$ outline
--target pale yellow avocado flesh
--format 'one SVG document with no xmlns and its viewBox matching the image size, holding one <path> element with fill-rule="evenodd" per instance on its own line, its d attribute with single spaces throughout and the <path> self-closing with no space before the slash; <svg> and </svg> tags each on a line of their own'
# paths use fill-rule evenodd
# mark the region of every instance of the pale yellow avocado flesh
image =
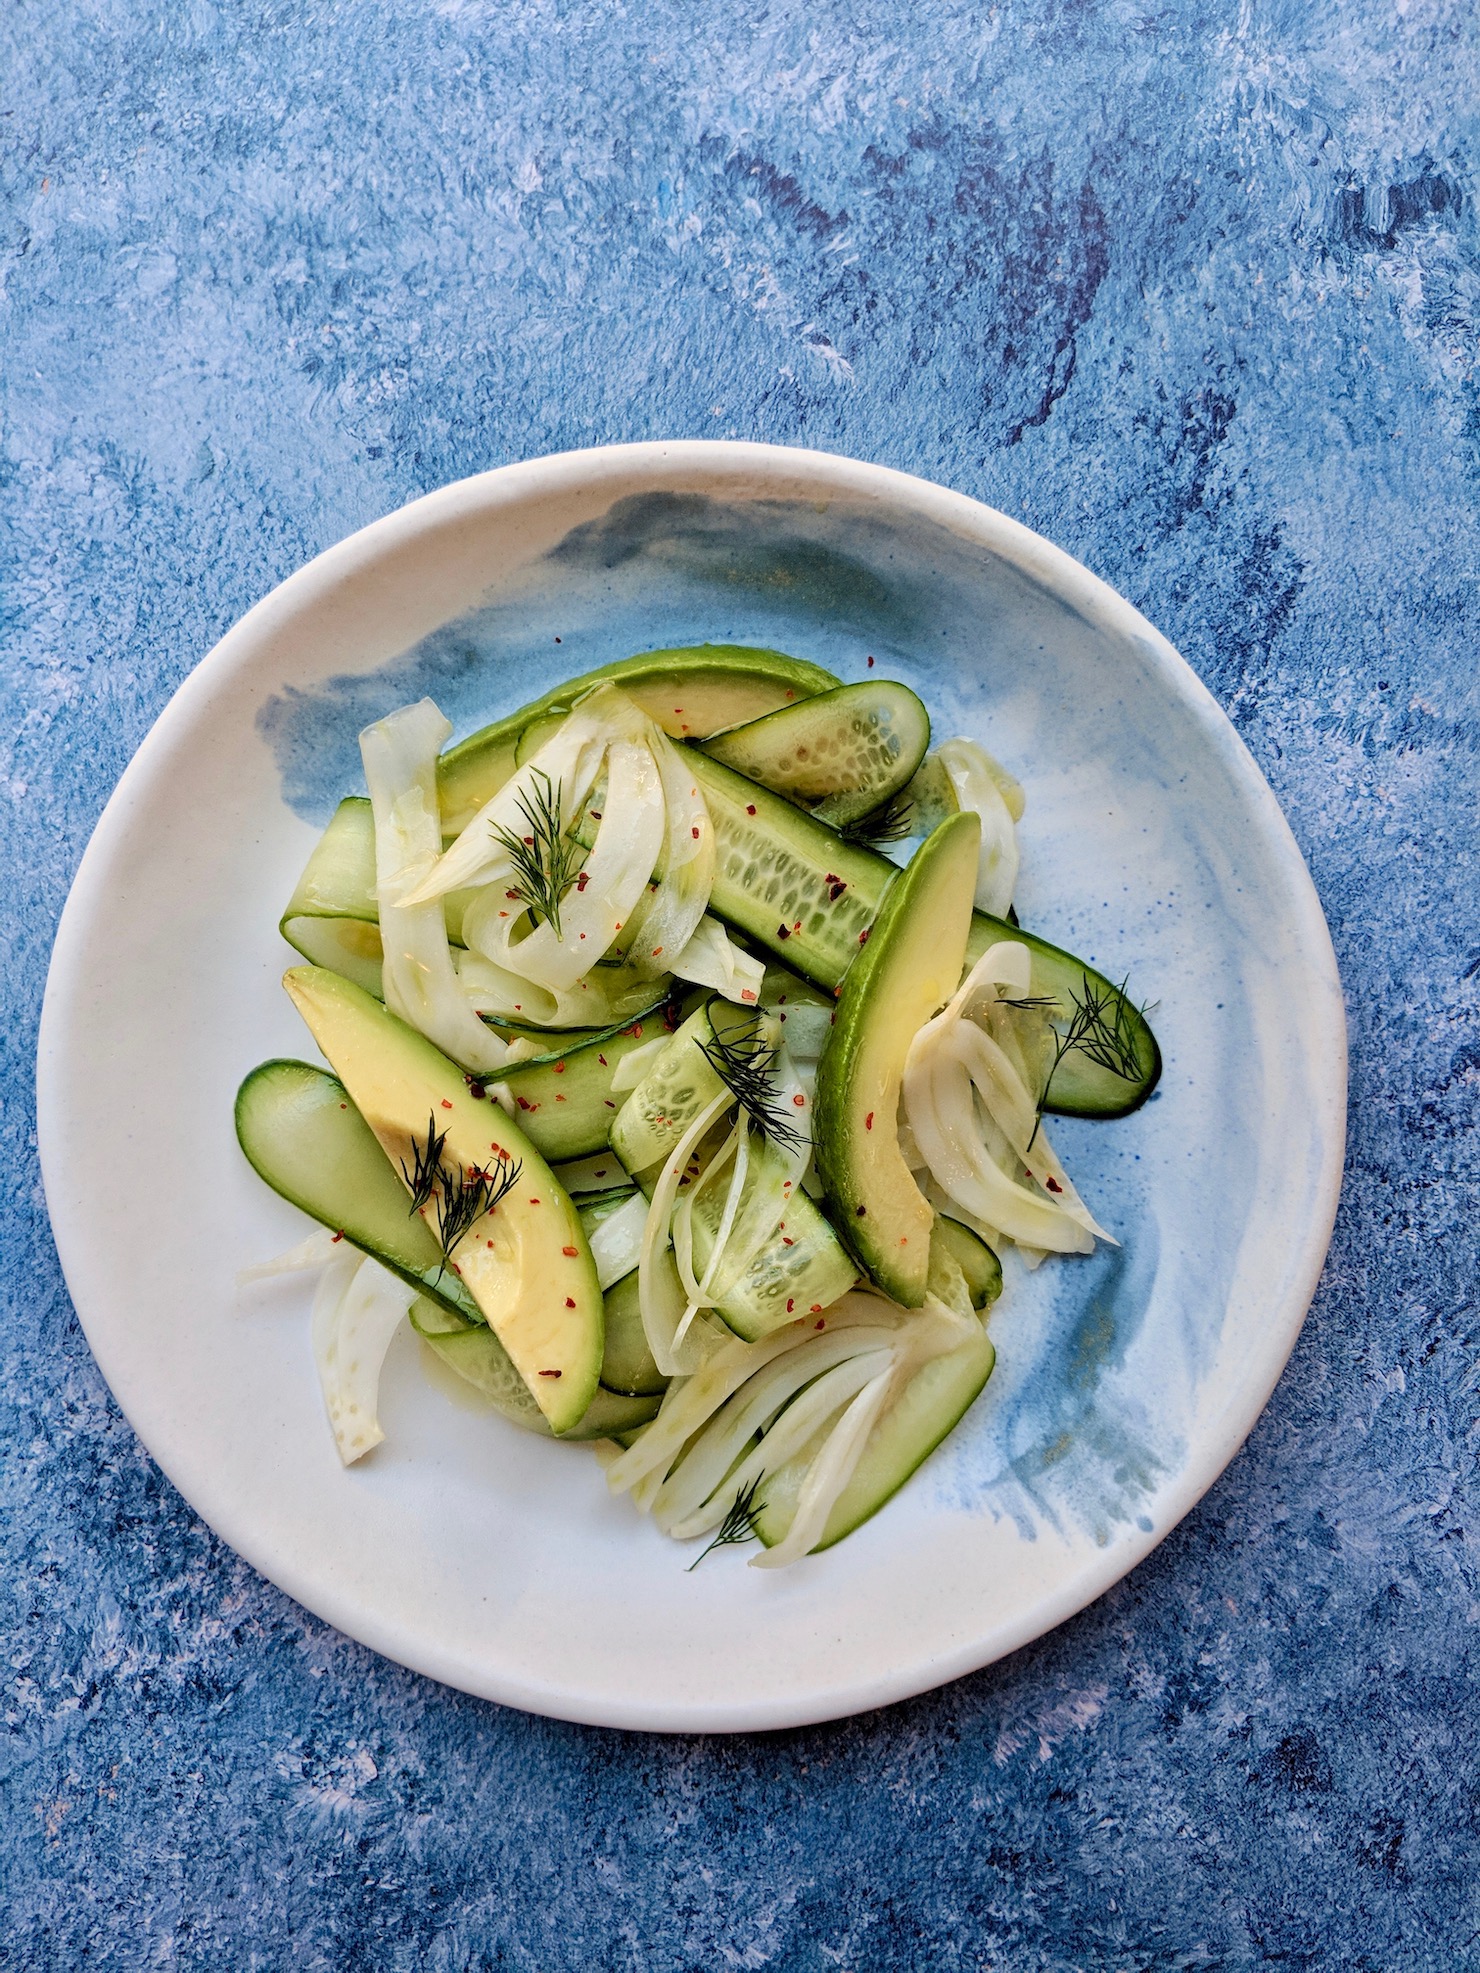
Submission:
<svg viewBox="0 0 1480 1973">
<path fill-rule="evenodd" d="M 425 1146 L 430 1118 L 446 1137 L 441 1162 L 467 1169 L 498 1171 L 501 1153 L 522 1166 L 517 1184 L 460 1240 L 449 1263 L 476 1302 L 556 1434 L 577 1426 L 597 1391 L 604 1339 L 603 1302 L 591 1253 L 574 1207 L 543 1159 L 494 1100 L 473 1095 L 461 1071 L 432 1045 L 354 983 L 321 968 L 290 969 L 283 982 L 323 1053 L 397 1170 L 411 1170 L 413 1141 Z"/>
</svg>

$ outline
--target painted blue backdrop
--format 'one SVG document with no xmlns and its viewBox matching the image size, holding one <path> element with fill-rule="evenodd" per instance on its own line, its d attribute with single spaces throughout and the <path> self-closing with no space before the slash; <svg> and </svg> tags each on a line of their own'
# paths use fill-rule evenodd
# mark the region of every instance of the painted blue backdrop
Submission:
<svg viewBox="0 0 1480 1973">
<path fill-rule="evenodd" d="M 1480 583 L 1480 18 L 1464 0 L 1186 0 L 1154 10 L 1115 0 L 810 0 L 808 5 L 427 0 L 13 0 L 0 14 L 0 785 L 5 817 L 4 1156 L 14 1184 L 1 1244 L 0 1967 L 396 1968 L 914 1970 L 1480 1967 L 1476 1695 L 1480 910 L 1476 844 Z M 1327 1275 L 1290 1369 L 1244 1454 L 1156 1556 L 1091 1611 L 1005 1664 L 884 1715 L 728 1743 L 629 1738 L 507 1714 L 407 1675 L 308 1619 L 216 1543 L 152 1468 L 94 1370 L 56 1270 L 35 1164 L 31 1057 L 50 938 L 73 868 L 116 775 L 181 677 L 253 599 L 338 536 L 438 483 L 535 452 L 673 434 L 807 442 L 908 468 L 989 499 L 1082 556 L 1170 634 L 1226 705 L 1284 803 L 1326 903 L 1350 1001 L 1354 1106 L 1346 1193 Z"/>
</svg>

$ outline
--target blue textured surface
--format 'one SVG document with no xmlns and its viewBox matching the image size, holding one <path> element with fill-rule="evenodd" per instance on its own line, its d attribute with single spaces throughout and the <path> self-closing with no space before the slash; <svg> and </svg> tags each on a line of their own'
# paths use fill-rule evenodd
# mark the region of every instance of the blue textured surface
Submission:
<svg viewBox="0 0 1480 1973">
<path fill-rule="evenodd" d="M 135 9 L 115 0 L 20 0 L 0 18 L 4 438 L 0 522 L 7 964 L 3 1135 L 19 1198 L 3 1232 L 4 1925 L 0 1965 L 131 1967 L 1002 1969 L 1479 1966 L 1476 1505 L 1477 666 L 1480 27 L 1467 5 L 1010 5 L 545 7 L 509 0 Z M 1327 905 L 1352 1011 L 1354 1110 L 1347 1190 L 1326 1280 L 1289 1371 L 1248 1447 L 1197 1512 L 1118 1591 L 1011 1662 L 890 1713 L 825 1729 L 732 1742 L 651 1741 L 528 1720 L 426 1685 L 311 1622 L 220 1548 L 158 1476 L 101 1386 L 58 1279 L 34 1167 L 30 1061 L 50 933 L 81 849 L 115 776 L 178 680 L 248 604 L 319 547 L 435 483 L 536 451 L 667 434 L 762 436 L 877 457 L 982 495 L 1063 543 L 1148 611 L 1222 697 L 1283 801 Z"/>
</svg>

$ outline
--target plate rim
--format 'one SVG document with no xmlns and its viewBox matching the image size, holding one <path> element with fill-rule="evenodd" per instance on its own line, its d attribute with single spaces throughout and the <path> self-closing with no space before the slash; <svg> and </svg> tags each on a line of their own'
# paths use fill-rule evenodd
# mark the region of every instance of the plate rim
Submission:
<svg viewBox="0 0 1480 1973">
<path fill-rule="evenodd" d="M 1225 1471 L 1259 1420 L 1291 1356 L 1315 1293 L 1330 1244 L 1343 1179 L 1347 1093 L 1347 1039 L 1344 1001 L 1330 930 L 1304 857 L 1272 789 L 1233 723 L 1187 661 L 1137 608 L 1068 552 L 984 501 L 895 468 L 808 448 L 732 440 L 658 440 L 553 453 L 519 461 L 447 484 L 398 507 L 323 550 L 255 603 L 186 675 L 165 704 L 107 799 L 81 858 L 56 928 L 38 1029 L 36 1094 L 39 1156 L 54 1241 L 73 1307 L 111 1394 L 146 1450 L 196 1514 L 262 1576 L 322 1620 L 407 1668 L 480 1697 L 547 1717 L 620 1729 L 678 1733 L 774 1730 L 847 1717 L 912 1697 L 996 1662 L 1087 1608 L 1165 1540 Z M 404 1626 L 306 1579 L 312 1572 L 278 1564 L 216 1504 L 205 1512 L 135 1422 L 73 1284 L 81 1271 L 82 1231 L 57 1210 L 56 1161 L 65 1108 L 62 1056 L 63 1007 L 80 966 L 88 921 L 134 801 L 152 783 L 155 756 L 170 746 L 175 726 L 195 718 L 226 680 L 250 665 L 259 641 L 357 571 L 459 517 L 470 518 L 602 479 L 660 478 L 666 473 L 724 481 L 798 478 L 876 504 L 880 512 L 907 512 L 1000 555 L 1082 615 L 1139 644 L 1163 684 L 1186 707 L 1238 782 L 1286 881 L 1286 899 L 1313 984 L 1324 988 L 1333 1018 L 1323 1030 L 1324 1056 L 1311 1062 L 1321 1166 L 1301 1247 L 1287 1273 L 1287 1291 L 1265 1320 L 1260 1374 L 1243 1383 L 1244 1400 L 1210 1419 L 1174 1483 L 1159 1495 L 1155 1526 L 1117 1539 L 1012 1621 L 916 1659 L 891 1674 L 835 1681 L 813 1702 L 611 1702 L 494 1667 L 483 1677 L 421 1635 L 413 1653 Z"/>
</svg>

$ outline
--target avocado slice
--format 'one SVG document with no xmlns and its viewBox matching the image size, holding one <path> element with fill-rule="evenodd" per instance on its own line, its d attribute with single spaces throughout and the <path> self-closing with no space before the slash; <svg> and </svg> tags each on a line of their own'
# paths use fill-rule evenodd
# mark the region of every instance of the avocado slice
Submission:
<svg viewBox="0 0 1480 1973">
<path fill-rule="evenodd" d="M 835 1022 L 818 1067 L 814 1128 L 818 1169 L 834 1225 L 854 1256 L 889 1296 L 907 1309 L 925 1301 L 934 1211 L 920 1191 L 899 1147 L 897 1116 L 905 1060 L 916 1033 L 950 998 L 960 982 L 971 920 L 980 838 L 979 818 L 963 811 L 942 821 L 887 892 L 867 942 L 845 975 Z"/>
<path fill-rule="evenodd" d="M 283 983 L 330 1063 L 396 1169 L 409 1172 L 432 1123 L 445 1137 L 440 1163 L 466 1172 L 519 1164 L 519 1180 L 457 1243 L 448 1265 L 476 1302 L 556 1434 L 575 1428 L 595 1397 L 603 1351 L 603 1304 L 594 1263 L 574 1206 L 523 1132 L 487 1097 L 475 1097 L 460 1069 L 361 988 L 325 968 L 291 968 Z"/>
</svg>

